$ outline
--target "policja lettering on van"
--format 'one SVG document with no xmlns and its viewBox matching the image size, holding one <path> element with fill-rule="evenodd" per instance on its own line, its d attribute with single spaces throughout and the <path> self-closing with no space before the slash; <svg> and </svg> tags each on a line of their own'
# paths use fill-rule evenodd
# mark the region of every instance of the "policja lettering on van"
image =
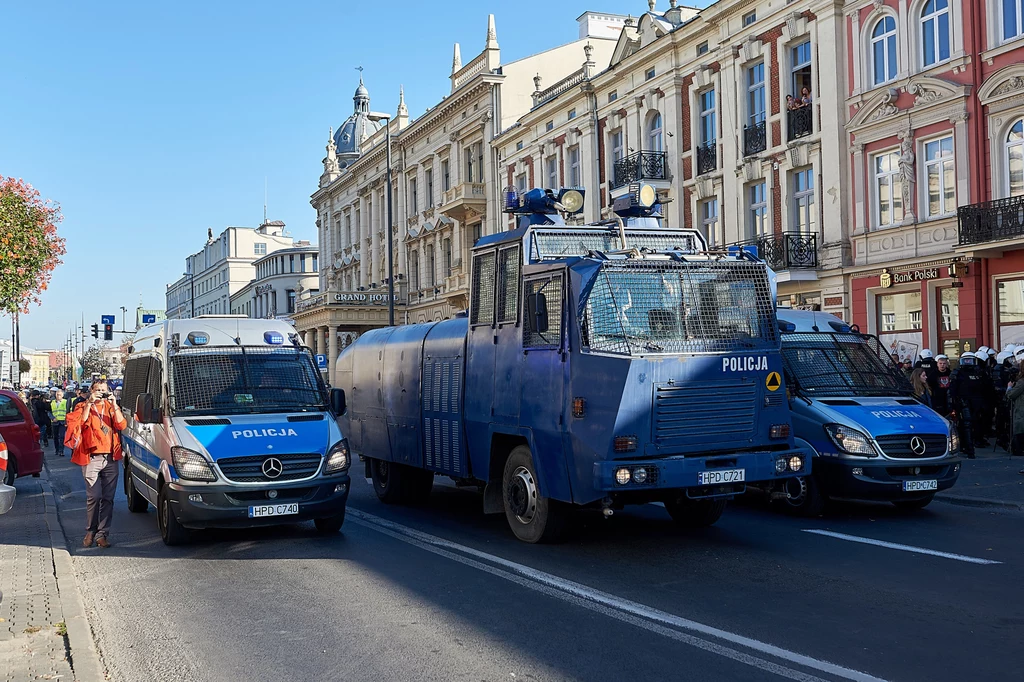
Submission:
<svg viewBox="0 0 1024 682">
<path fill-rule="evenodd" d="M 762 371 L 768 369 L 768 362 L 766 356 L 749 356 L 745 357 L 728 357 L 722 358 L 722 371 Z"/>
<path fill-rule="evenodd" d="M 902 418 L 921 419 L 925 417 L 915 411 L 901 410 L 880 410 L 876 411 L 872 411 L 871 416 L 878 418 Z"/>
<path fill-rule="evenodd" d="M 232 435 L 235 440 L 239 437 L 248 438 L 274 436 L 298 436 L 297 432 L 291 428 L 284 429 L 266 428 L 267 429 L 239 430 L 232 431 Z"/>
</svg>

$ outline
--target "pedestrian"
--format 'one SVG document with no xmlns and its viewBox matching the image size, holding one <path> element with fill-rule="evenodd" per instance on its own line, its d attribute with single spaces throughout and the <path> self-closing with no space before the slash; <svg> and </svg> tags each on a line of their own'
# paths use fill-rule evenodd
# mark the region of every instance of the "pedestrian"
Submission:
<svg viewBox="0 0 1024 682">
<path fill-rule="evenodd" d="M 72 409 L 76 408 L 79 404 L 88 400 L 89 396 L 89 389 L 79 386 L 76 390 L 77 397 L 75 399 L 72 404 Z"/>
<path fill-rule="evenodd" d="M 87 526 L 82 545 L 89 548 L 95 542 L 101 549 L 110 547 L 109 534 L 113 511 L 113 502 L 117 486 L 122 451 L 119 433 L 126 427 L 127 423 L 106 382 L 102 380 L 96 380 L 91 384 L 89 398 L 77 406 L 67 418 L 67 432 L 66 442 L 73 450 L 72 462 L 81 466 L 87 487 L 87 500 L 86 504 Z"/>
<path fill-rule="evenodd" d="M 925 368 L 919 367 L 912 371 L 911 380 L 915 398 L 924 405 L 931 407 L 933 406 L 932 394 L 932 390 L 927 380 Z"/>
<path fill-rule="evenodd" d="M 40 436 L 44 447 L 48 447 L 52 420 L 50 414 L 49 400 L 45 399 L 39 390 L 34 390 L 31 395 L 30 403 L 34 420 L 40 431 Z"/>
<path fill-rule="evenodd" d="M 932 407 L 940 414 L 945 417 L 949 416 L 950 410 L 949 391 L 951 383 L 951 378 L 952 372 L 948 358 L 945 354 L 941 354 L 935 357 L 936 365 L 935 382 L 932 388 Z"/>
<path fill-rule="evenodd" d="M 64 439 L 66 423 L 66 416 L 72 409 L 72 402 L 70 398 L 65 399 L 64 393 L 61 389 L 57 389 L 54 394 L 54 400 L 51 401 L 50 406 L 53 419 L 52 424 L 55 454 L 62 457 L 64 456 Z"/>
<path fill-rule="evenodd" d="M 1015 456 L 1024 456 L 1024 382 L 1019 377 L 1014 381 L 1009 382 L 1007 388 L 1007 399 L 1009 403 L 1011 412 L 1012 427 L 1011 454 Z"/>
</svg>

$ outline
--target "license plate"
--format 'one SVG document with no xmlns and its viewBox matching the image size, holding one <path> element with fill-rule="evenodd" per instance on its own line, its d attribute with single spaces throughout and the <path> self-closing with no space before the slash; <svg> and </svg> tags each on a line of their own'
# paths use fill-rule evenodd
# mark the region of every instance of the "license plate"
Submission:
<svg viewBox="0 0 1024 682">
<path fill-rule="evenodd" d="M 699 484 L 706 485 L 728 483 L 741 482 L 745 481 L 745 469 L 728 469 L 724 470 L 705 471 L 698 474 L 698 480 Z"/>
<path fill-rule="evenodd" d="M 903 491 L 924 491 L 937 490 L 937 480 L 918 480 L 916 481 L 903 481 Z"/>
<path fill-rule="evenodd" d="M 280 504 L 253 506 L 249 507 L 249 518 L 257 518 L 298 514 L 300 506 L 296 503 Z"/>
</svg>

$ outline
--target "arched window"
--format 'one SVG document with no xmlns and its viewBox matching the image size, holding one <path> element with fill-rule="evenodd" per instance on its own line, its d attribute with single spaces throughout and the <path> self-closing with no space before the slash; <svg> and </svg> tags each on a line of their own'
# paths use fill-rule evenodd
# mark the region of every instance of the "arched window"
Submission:
<svg viewBox="0 0 1024 682">
<path fill-rule="evenodd" d="M 924 68 L 949 59 L 951 47 L 949 0 L 928 0 L 923 7 L 921 17 L 921 29 L 922 61 Z"/>
<path fill-rule="evenodd" d="M 878 85 L 895 79 L 897 74 L 896 25 L 895 19 L 891 16 L 886 16 L 877 21 L 872 32 L 872 51 L 873 83 Z"/>
<path fill-rule="evenodd" d="M 648 146 L 650 151 L 660 152 L 664 150 L 662 119 L 660 112 L 654 112 L 650 117 L 648 123 Z"/>
<path fill-rule="evenodd" d="M 1024 119 L 1019 119 L 1013 124 L 1008 133 L 1005 142 L 1005 151 L 1007 174 L 1007 184 L 1008 196 L 1019 196 L 1024 195 Z"/>
</svg>

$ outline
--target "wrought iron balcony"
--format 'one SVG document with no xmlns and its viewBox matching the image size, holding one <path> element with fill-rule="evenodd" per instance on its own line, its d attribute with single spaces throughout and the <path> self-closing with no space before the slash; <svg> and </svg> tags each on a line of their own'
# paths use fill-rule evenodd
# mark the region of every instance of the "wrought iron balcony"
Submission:
<svg viewBox="0 0 1024 682">
<path fill-rule="evenodd" d="M 618 160 L 614 163 L 611 188 L 613 189 L 627 185 L 632 182 L 643 180 L 667 180 L 666 152 L 640 151 Z"/>
<path fill-rule="evenodd" d="M 708 173 L 717 170 L 717 144 L 714 142 L 708 142 L 697 147 L 697 175 Z"/>
<path fill-rule="evenodd" d="M 764 151 L 767 147 L 766 124 L 765 120 L 758 123 L 744 127 L 744 155 L 747 156 Z"/>
<path fill-rule="evenodd" d="M 809 135 L 813 133 L 813 107 L 811 104 L 787 111 L 788 133 L 788 140 L 791 141 L 795 139 Z"/>
<path fill-rule="evenodd" d="M 962 206 L 958 210 L 958 244 L 967 245 L 1024 237 L 1024 196 L 1017 196 Z"/>
<path fill-rule="evenodd" d="M 769 235 L 737 243 L 738 246 L 754 245 L 758 246 L 758 254 L 773 270 L 780 271 L 792 269 L 816 269 L 818 265 L 817 244 L 816 235 L 809 235 L 797 232 L 787 232 L 780 235 Z"/>
</svg>

